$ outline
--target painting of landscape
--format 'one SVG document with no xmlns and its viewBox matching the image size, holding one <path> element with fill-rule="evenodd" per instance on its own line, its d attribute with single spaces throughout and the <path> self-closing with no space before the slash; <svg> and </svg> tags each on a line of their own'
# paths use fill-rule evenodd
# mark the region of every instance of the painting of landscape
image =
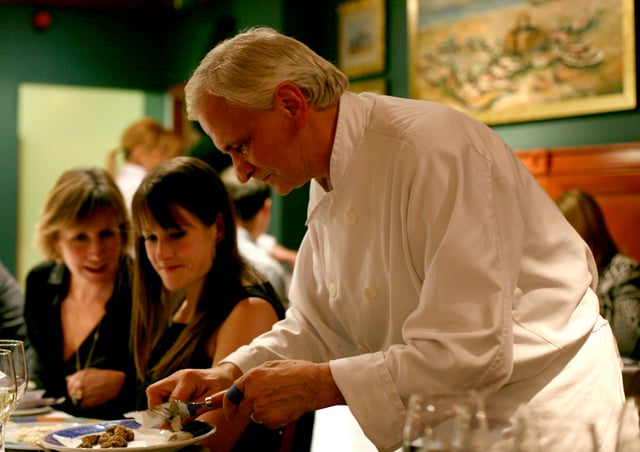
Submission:
<svg viewBox="0 0 640 452">
<path fill-rule="evenodd" d="M 437 101 L 451 105 L 474 116 L 488 124 L 519 122 L 635 108 L 636 102 L 634 17 L 632 0 L 409 0 L 409 25 L 411 97 Z"/>
</svg>

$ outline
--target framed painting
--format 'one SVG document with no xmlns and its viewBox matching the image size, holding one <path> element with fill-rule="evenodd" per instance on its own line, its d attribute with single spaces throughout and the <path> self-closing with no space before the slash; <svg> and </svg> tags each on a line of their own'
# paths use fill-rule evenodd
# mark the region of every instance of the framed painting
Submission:
<svg viewBox="0 0 640 452">
<path fill-rule="evenodd" d="M 338 67 L 350 78 L 380 73 L 385 70 L 386 47 L 385 43 L 386 37 L 385 28 L 385 5 L 384 0 L 356 0 L 342 3 L 337 6 L 339 23 L 338 28 Z"/>
<path fill-rule="evenodd" d="M 368 80 L 364 80 L 355 82 L 351 82 L 349 86 L 349 91 L 356 93 L 367 92 L 372 92 L 378 94 L 387 94 L 387 83 L 386 78 L 382 77 Z"/>
<path fill-rule="evenodd" d="M 636 108 L 636 84 L 634 18 L 634 0 L 408 0 L 409 72 L 411 97 L 432 100 L 451 105 L 490 125 L 594 114 Z"/>
</svg>

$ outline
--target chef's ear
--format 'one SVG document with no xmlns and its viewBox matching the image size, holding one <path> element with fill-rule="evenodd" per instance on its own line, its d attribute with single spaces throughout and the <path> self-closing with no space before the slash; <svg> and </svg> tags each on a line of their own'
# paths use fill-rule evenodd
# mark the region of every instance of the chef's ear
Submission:
<svg viewBox="0 0 640 452">
<path fill-rule="evenodd" d="M 308 103 L 303 91 L 298 86 L 291 82 L 282 82 L 276 89 L 274 95 L 274 108 L 281 111 L 290 118 L 306 120 L 308 109 Z"/>
</svg>

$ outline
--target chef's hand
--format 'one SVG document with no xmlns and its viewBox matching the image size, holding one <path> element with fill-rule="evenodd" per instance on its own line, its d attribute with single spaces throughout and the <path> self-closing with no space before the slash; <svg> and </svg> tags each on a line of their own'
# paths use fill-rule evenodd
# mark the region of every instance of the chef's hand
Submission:
<svg viewBox="0 0 640 452">
<path fill-rule="evenodd" d="M 225 363 L 218 366 L 207 369 L 186 369 L 178 371 L 171 375 L 150 385 L 146 390 L 148 406 L 151 407 L 167 401 L 177 400 L 186 401 L 202 401 L 207 396 L 227 388 L 231 386 L 232 382 L 242 374 L 240 370 L 235 366 L 229 363 Z"/>
<path fill-rule="evenodd" d="M 229 399 L 229 391 L 221 391 L 212 397 L 212 403 L 216 406 L 221 402 L 229 419 L 233 419 L 237 415 L 250 416 L 251 420 L 273 429 L 280 428 L 296 420 L 307 412 L 335 405 L 345 404 L 345 400 L 334 381 L 328 363 L 319 364 L 306 361 L 292 360 L 269 361 L 249 371 L 235 381 L 234 385 L 242 396 L 238 404 Z M 230 399 L 238 399 L 237 395 L 232 395 Z"/>
</svg>

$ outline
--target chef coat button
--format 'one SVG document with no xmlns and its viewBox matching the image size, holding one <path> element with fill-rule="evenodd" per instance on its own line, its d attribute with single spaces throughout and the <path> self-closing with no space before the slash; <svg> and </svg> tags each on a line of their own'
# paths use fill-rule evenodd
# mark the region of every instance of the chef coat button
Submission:
<svg viewBox="0 0 640 452">
<path fill-rule="evenodd" d="M 365 297 L 369 299 L 374 299 L 376 296 L 377 295 L 375 290 L 373 288 L 369 287 L 365 287 L 363 291 Z"/>
<path fill-rule="evenodd" d="M 331 299 L 335 298 L 337 294 L 337 289 L 335 285 L 335 284 L 331 283 L 329 287 L 329 295 Z"/>
<path fill-rule="evenodd" d="M 355 224 L 357 222 L 357 218 L 355 213 L 352 211 L 348 211 L 345 215 L 344 219 L 346 224 L 351 225 Z"/>
<path fill-rule="evenodd" d="M 368 348 L 361 344 L 356 348 L 358 348 L 358 352 L 361 354 L 365 354 L 370 352 L 369 351 Z"/>
</svg>

